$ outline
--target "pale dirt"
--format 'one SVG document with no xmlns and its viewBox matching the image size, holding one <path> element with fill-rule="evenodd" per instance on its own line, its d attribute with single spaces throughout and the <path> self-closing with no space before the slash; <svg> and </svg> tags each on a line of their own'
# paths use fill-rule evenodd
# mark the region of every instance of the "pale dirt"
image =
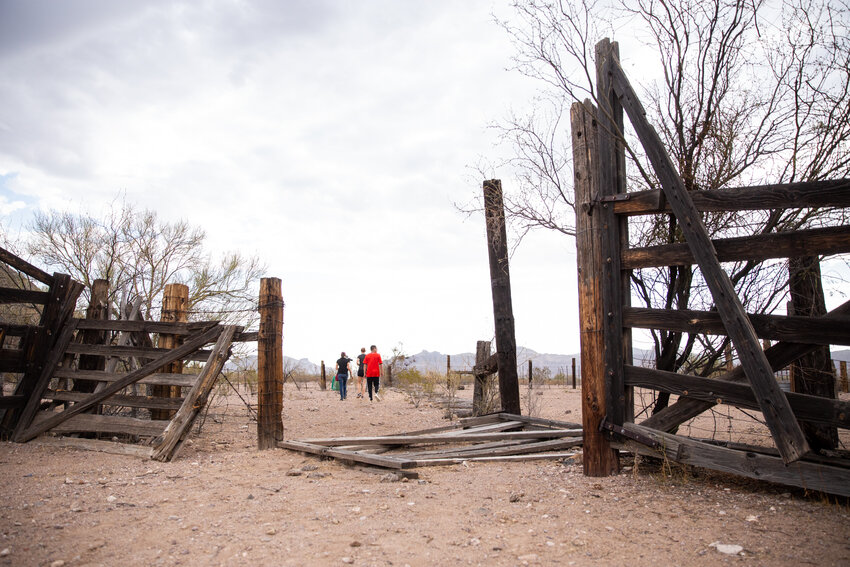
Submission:
<svg viewBox="0 0 850 567">
<path fill-rule="evenodd" d="M 256 451 L 256 426 L 242 402 L 233 394 L 218 397 L 203 428 L 170 464 L 132 457 L 27 444 L 0 443 L 0 468 L 3 484 L 0 496 L 0 565 L 412 565 L 620 565 L 624 566 L 711 565 L 850 565 L 850 509 L 846 503 L 788 488 L 702 471 L 673 469 L 671 476 L 662 472 L 657 463 L 640 462 L 637 473 L 627 460 L 623 474 L 607 478 L 583 477 L 579 459 L 570 462 L 474 463 L 419 469 L 420 481 L 387 482 L 382 476 L 285 450 Z M 403 393 L 389 390 L 380 404 L 351 398 L 342 403 L 334 391 L 297 391 L 287 384 L 284 402 L 285 436 L 290 439 L 321 436 L 390 434 L 446 424 L 439 406 L 414 407 Z M 580 422 L 580 393 L 570 389 L 550 388 L 534 400 L 538 416 Z M 710 543 L 741 545 L 743 553 L 725 556 Z M 311 465 L 318 467 L 294 477 L 285 473 Z"/>
</svg>

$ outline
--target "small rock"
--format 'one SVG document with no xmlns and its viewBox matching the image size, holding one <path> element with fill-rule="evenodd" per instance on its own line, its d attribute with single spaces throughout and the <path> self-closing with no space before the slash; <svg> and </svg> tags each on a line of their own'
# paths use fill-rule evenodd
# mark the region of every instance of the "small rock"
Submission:
<svg viewBox="0 0 850 567">
<path fill-rule="evenodd" d="M 89 543 L 88 549 L 89 551 L 93 551 L 100 548 L 105 546 L 107 541 L 103 540 L 95 540 L 95 541 L 90 544 Z"/>
<path fill-rule="evenodd" d="M 356 541 L 352 541 L 349 545 L 353 548 L 361 547 L 362 545 L 363 544 L 359 541 L 355 540 Z"/>
<path fill-rule="evenodd" d="M 113 495 L 110 495 L 106 498 L 107 502 L 112 503 L 116 501 L 117 499 L 117 497 Z"/>
<path fill-rule="evenodd" d="M 270 528 L 265 531 L 266 535 L 275 535 L 276 533 L 276 529 L 274 528 Z"/>
<path fill-rule="evenodd" d="M 343 563 L 348 564 L 353 564 L 354 561 L 353 558 L 349 557 L 343 557 L 342 560 Z"/>
<path fill-rule="evenodd" d="M 511 502 L 516 502 L 520 501 L 523 495 L 523 493 L 512 493 L 509 498 L 510 503 Z"/>
<path fill-rule="evenodd" d="M 9 555 L 10 555 L 11 552 L 9 548 L 5 548 L 0 551 L 0 557 L 5 557 Z"/>
<path fill-rule="evenodd" d="M 748 515 L 746 519 L 747 522 L 758 522 L 758 516 L 754 515 Z"/>
<path fill-rule="evenodd" d="M 290 469 L 290 470 L 286 472 L 286 476 L 298 476 L 302 475 L 302 470 L 300 469 Z"/>
<path fill-rule="evenodd" d="M 75 482 L 70 478 L 66 477 L 65 481 L 63 482 L 66 484 L 72 484 Z"/>
<path fill-rule="evenodd" d="M 56 560 L 50 563 L 50 567 L 64 567 L 66 561 L 62 560 Z"/>
<path fill-rule="evenodd" d="M 381 477 L 381 482 L 397 482 L 399 481 L 399 477 L 394 473 L 388 473 L 382 476 Z"/>
<path fill-rule="evenodd" d="M 473 546 L 477 546 L 481 543 L 479 538 L 475 537 L 474 537 L 469 540 L 469 544 Z"/>
<path fill-rule="evenodd" d="M 254 498 L 253 494 L 249 494 L 247 497 L 247 500 L 253 500 Z"/>
<path fill-rule="evenodd" d="M 530 562 L 537 561 L 538 559 L 538 555 L 533 553 L 529 554 L 527 554 L 519 556 L 516 558 L 520 561 L 525 561 Z"/>
<path fill-rule="evenodd" d="M 725 544 L 718 542 L 714 542 L 709 545 L 709 547 L 713 547 L 719 552 L 723 554 L 730 555 L 737 555 L 743 551 L 743 547 L 739 545 L 735 544 Z"/>
<path fill-rule="evenodd" d="M 301 471 L 308 472 L 318 470 L 318 466 L 314 464 L 308 464 L 301 467 Z"/>
<path fill-rule="evenodd" d="M 80 512 L 83 510 L 82 509 L 81 505 L 77 502 L 71 504 L 70 511 L 73 512 Z"/>
<path fill-rule="evenodd" d="M 315 471 L 308 474 L 307 477 L 308 478 L 320 479 L 325 477 L 328 476 L 328 473 L 318 472 L 319 471 Z"/>
</svg>

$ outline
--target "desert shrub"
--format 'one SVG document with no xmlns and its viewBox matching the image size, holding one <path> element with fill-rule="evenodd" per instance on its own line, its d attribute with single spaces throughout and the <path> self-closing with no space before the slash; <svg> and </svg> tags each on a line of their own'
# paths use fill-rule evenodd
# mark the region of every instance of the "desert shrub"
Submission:
<svg viewBox="0 0 850 567">
<path fill-rule="evenodd" d="M 442 381 L 441 375 L 431 372 L 423 373 L 416 369 L 412 368 L 405 368 L 397 373 L 395 377 L 398 387 L 406 392 L 411 402 L 415 407 L 419 407 L 422 401 L 433 396 L 436 389 L 438 381 Z"/>
</svg>

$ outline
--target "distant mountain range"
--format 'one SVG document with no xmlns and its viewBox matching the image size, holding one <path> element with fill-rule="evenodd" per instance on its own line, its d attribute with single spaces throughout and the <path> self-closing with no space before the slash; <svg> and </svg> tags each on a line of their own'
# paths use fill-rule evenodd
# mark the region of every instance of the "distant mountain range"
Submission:
<svg viewBox="0 0 850 567">
<path fill-rule="evenodd" d="M 430 371 L 445 372 L 447 364 L 447 356 L 451 356 L 451 369 L 456 370 L 470 370 L 474 364 L 475 357 L 474 353 L 461 353 L 448 355 L 435 351 L 424 350 L 419 353 L 407 356 L 403 366 L 425 372 Z M 525 377 L 528 359 L 532 361 L 533 368 L 548 368 L 553 377 L 561 371 L 570 376 L 573 358 L 576 362 L 576 372 L 580 375 L 580 354 L 557 354 L 539 353 L 529 348 L 521 347 L 517 349 L 517 361 L 522 370 L 520 374 Z M 320 373 L 320 365 L 305 358 L 300 359 L 284 356 L 284 365 L 286 370 L 294 370 L 308 374 L 316 375 Z M 248 369 L 257 369 L 257 355 L 227 361 L 226 368 L 231 371 L 241 368 Z M 653 359 L 653 351 L 634 349 L 634 359 L 636 364 Z M 831 355 L 833 360 L 850 362 L 850 348 L 838 351 L 832 350 Z M 334 361 L 330 361 L 328 372 L 332 372 Z"/>
</svg>

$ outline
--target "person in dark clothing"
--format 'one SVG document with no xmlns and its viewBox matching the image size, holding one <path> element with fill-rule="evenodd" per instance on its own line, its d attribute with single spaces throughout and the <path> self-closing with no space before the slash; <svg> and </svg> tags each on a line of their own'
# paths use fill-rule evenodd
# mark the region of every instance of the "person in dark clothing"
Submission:
<svg viewBox="0 0 850 567">
<path fill-rule="evenodd" d="M 350 364 L 352 360 L 346 356 L 346 354 L 343 350 L 340 357 L 336 362 L 336 378 L 339 385 L 340 399 L 345 400 L 347 396 L 347 381 L 349 376 L 352 373 Z"/>
<path fill-rule="evenodd" d="M 365 375 L 365 371 L 366 367 L 364 363 L 366 352 L 365 346 L 361 348 L 361 354 L 357 358 L 357 394 L 356 398 L 363 398 L 365 393 L 365 386 L 366 382 Z"/>
</svg>

